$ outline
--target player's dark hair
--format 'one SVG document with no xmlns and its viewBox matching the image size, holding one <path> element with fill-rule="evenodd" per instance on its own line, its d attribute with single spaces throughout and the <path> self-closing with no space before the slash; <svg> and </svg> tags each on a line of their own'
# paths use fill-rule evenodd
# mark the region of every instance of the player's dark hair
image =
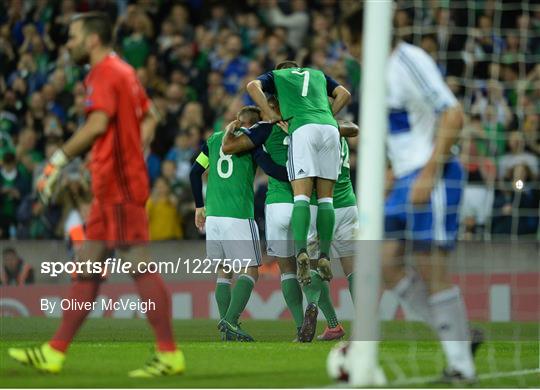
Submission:
<svg viewBox="0 0 540 390">
<path fill-rule="evenodd" d="M 268 103 L 273 105 L 277 107 L 279 106 L 279 103 L 277 97 L 274 95 L 270 95 L 267 100 Z"/>
<path fill-rule="evenodd" d="M 240 116 L 244 116 L 245 121 L 247 121 L 252 124 L 253 124 L 260 121 L 261 119 L 261 111 L 259 107 L 251 105 L 242 108 L 237 114 L 237 117 L 239 120 Z"/>
<path fill-rule="evenodd" d="M 102 44 L 105 46 L 111 46 L 113 38 L 112 24 L 108 15 L 102 12 L 88 12 L 86 13 L 81 13 L 74 16 L 71 20 L 72 23 L 78 21 L 82 21 L 83 25 L 83 29 L 86 34 L 92 34 L 94 33 L 98 35 Z"/>
<path fill-rule="evenodd" d="M 299 66 L 295 61 L 287 60 L 277 64 L 275 68 L 277 70 L 291 68 L 298 68 Z"/>
</svg>

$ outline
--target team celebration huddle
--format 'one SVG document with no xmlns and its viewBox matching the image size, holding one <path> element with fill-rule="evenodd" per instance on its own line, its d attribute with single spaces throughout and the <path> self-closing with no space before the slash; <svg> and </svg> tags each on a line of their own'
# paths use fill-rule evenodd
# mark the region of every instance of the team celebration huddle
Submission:
<svg viewBox="0 0 540 390">
<path fill-rule="evenodd" d="M 335 118 L 350 103 L 352 93 L 324 72 L 287 59 L 248 83 L 246 89 L 254 104 L 241 107 L 234 120 L 206 139 L 188 175 L 196 206 L 194 225 L 206 235 L 206 259 L 245 259 L 240 271 L 218 266 L 214 295 L 219 314 L 215 336 L 226 342 L 253 342 L 249 326 L 242 327 L 239 321 L 257 282 L 264 252 L 278 261 L 282 294 L 291 316 L 290 341 L 302 343 L 337 340 L 348 337 L 337 315 L 330 296 L 333 263 L 341 264 L 352 298 L 359 223 L 357 200 L 351 179 L 348 138 L 356 138 L 365 130 L 351 122 Z M 440 380 L 447 383 L 468 383 L 476 381 L 474 355 L 483 338 L 480 332 L 470 329 L 460 289 L 451 283 L 445 260 L 456 241 L 463 168 L 450 151 L 463 124 L 463 111 L 427 53 L 409 43 L 394 41 L 386 70 L 388 114 L 387 157 L 393 176 L 386 199 L 382 256 L 382 290 L 389 290 L 433 329 L 440 341 L 447 362 Z M 74 61 L 92 67 L 86 78 L 86 122 L 49 160 L 38 184 L 41 201 L 48 203 L 61 171 L 71 160 L 90 149 L 93 199 L 86 227 L 86 240 L 79 253 L 80 259 L 106 259 L 113 253 L 135 265 L 147 258 L 148 223 L 144 207 L 149 195 L 144 150 L 152 140 L 160 115 L 142 87 L 135 71 L 111 49 L 112 25 L 105 14 L 84 13 L 71 20 L 67 45 Z M 135 272 L 131 275 L 141 299 L 155 302 L 155 310 L 145 313 L 156 339 L 156 355 L 145 365 L 128 373 L 133 378 L 147 378 L 180 374 L 187 370 L 184 356 L 173 335 L 171 296 L 160 274 Z M 90 311 L 78 308 L 64 310 L 59 328 L 49 341 L 32 348 L 9 348 L 11 358 L 49 373 L 61 372 L 71 342 Z M 261 246 L 255 216 L 254 184 L 257 165 L 269 176 L 265 207 L 266 245 Z M 67 298 L 83 302 L 95 302 L 103 279 L 97 275 L 80 273 L 72 281 Z M 360 13 L 354 13 L 342 27 L 345 44 L 361 52 Z M 317 335 L 317 320 L 320 311 L 328 324 L 322 333 Z M 410 251 L 418 263 L 416 267 L 406 267 L 404 258 Z"/>
</svg>

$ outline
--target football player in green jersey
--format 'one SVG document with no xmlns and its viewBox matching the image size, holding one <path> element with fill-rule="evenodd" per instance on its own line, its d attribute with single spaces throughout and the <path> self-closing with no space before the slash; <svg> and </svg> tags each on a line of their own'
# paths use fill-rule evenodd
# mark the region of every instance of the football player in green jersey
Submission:
<svg viewBox="0 0 540 390">
<path fill-rule="evenodd" d="M 258 229 L 254 219 L 254 180 L 256 168 L 255 162 L 261 166 L 267 174 L 274 175 L 282 180 L 287 180 L 286 173 L 275 168 L 279 168 L 261 148 L 254 149 L 251 154 L 235 155 L 225 154 L 222 149 L 222 140 L 226 134 L 240 127 L 249 127 L 260 120 L 260 110 L 252 105 L 241 109 L 237 115 L 237 120 L 230 123 L 225 131 L 214 133 L 205 143 L 192 168 L 190 176 L 196 206 L 195 225 L 202 230 L 206 225 L 206 246 L 208 258 L 220 262 L 215 294 L 221 319 L 218 326 L 225 340 L 253 341 L 252 337 L 239 327 L 238 320 L 248 302 L 254 285 L 258 277 L 258 268 L 261 264 L 261 255 Z M 231 294 L 232 269 L 236 262 L 242 264 L 242 271 Z M 204 206 L 201 175 L 207 170 L 209 171 L 206 195 L 206 209 Z"/>
<path fill-rule="evenodd" d="M 292 185 L 294 196 L 294 203 L 292 215 L 292 227 L 295 243 L 297 266 L 297 276 L 300 283 L 306 285 L 311 283 L 310 261 L 307 252 L 307 240 L 310 223 L 310 197 L 315 186 L 318 196 L 317 229 L 320 240 L 320 256 L 317 266 L 320 276 L 325 280 L 330 280 L 332 276 L 329 258 L 329 253 L 335 221 L 335 215 L 332 203 L 333 188 L 339 172 L 340 156 L 340 146 L 338 126 L 334 116 L 350 101 L 350 93 L 342 86 L 319 70 L 308 68 L 301 68 L 291 60 L 278 64 L 275 70 L 267 73 L 247 84 L 247 91 L 261 109 L 264 117 L 272 121 L 282 121 L 281 117 L 272 110 L 267 101 L 264 93 L 276 94 L 283 117 L 290 119 L 288 131 L 290 133 L 287 166 L 289 179 Z M 334 99 L 332 104 L 329 103 L 328 95 Z"/>
<path fill-rule="evenodd" d="M 354 247 L 354 242 L 358 228 L 358 215 L 357 202 L 350 176 L 350 165 L 349 148 L 347 140 L 343 136 L 341 139 L 341 156 L 340 173 L 334 189 L 333 199 L 335 211 L 335 223 L 333 240 L 331 246 L 331 251 L 330 255 L 332 259 L 339 258 L 348 281 L 351 298 L 353 298 L 352 287 L 353 289 L 353 275 L 354 269 L 353 265 Z M 333 308 L 329 292 L 328 283 L 323 283 L 319 300 L 319 306 L 323 311 L 327 320 L 328 325 L 322 334 L 317 337 L 318 340 L 335 340 L 343 337 L 345 333 L 343 328 L 339 323 L 335 315 L 331 310 L 326 308 Z M 358 135 L 358 127 L 350 122 L 347 126 L 351 127 L 351 135 Z M 317 237 L 310 232 L 309 242 L 316 241 Z"/>
<path fill-rule="evenodd" d="M 307 309 L 304 317 L 302 305 L 302 292 L 296 276 L 296 264 L 294 260 L 294 243 L 291 228 L 291 217 L 293 209 L 293 195 L 290 183 L 281 181 L 269 177 L 265 213 L 266 218 L 267 254 L 277 258 L 281 273 L 281 284 L 283 295 L 297 327 L 299 341 L 308 342 L 314 338 L 316 318 L 317 313 Z M 227 153 L 242 153 L 253 149 L 262 146 L 274 161 L 285 169 L 288 151 L 288 134 L 279 126 L 285 126 L 268 122 L 260 122 L 248 129 L 241 136 L 225 135 L 223 142 L 223 150 Z M 336 324 L 331 326 L 331 335 L 335 335 L 337 329 L 342 329 L 337 321 L 335 311 L 329 297 L 327 282 L 323 282 L 317 271 L 311 270 L 312 282 L 304 286 L 304 290 L 308 303 L 319 304 L 329 324 Z M 345 123 L 340 126 L 340 133 L 345 136 L 356 136 L 359 129 L 353 123 Z M 310 236 L 316 237 L 315 221 L 316 211 L 316 206 L 312 206 Z M 270 106 L 280 115 L 278 100 L 271 96 L 268 100 Z"/>
</svg>

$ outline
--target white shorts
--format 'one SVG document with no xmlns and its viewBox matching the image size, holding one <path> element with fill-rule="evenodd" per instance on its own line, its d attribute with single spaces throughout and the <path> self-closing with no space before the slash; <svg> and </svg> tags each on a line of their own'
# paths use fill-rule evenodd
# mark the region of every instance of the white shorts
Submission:
<svg viewBox="0 0 540 390">
<path fill-rule="evenodd" d="M 494 199 L 494 191 L 488 188 L 484 185 L 469 184 L 464 187 L 463 198 L 461 205 L 460 216 L 460 220 L 462 223 L 464 219 L 474 217 L 477 224 L 484 225 L 491 215 Z"/>
<path fill-rule="evenodd" d="M 266 229 L 267 249 L 267 255 L 283 258 L 287 258 L 295 255 L 294 240 L 291 224 L 291 220 L 293 208 L 293 203 L 274 203 L 272 204 L 267 204 L 265 208 Z M 314 231 L 316 235 L 316 220 L 317 206 L 310 205 L 311 222 L 310 223 L 310 235 Z"/>
<path fill-rule="evenodd" d="M 289 181 L 309 177 L 317 177 L 332 180 L 337 180 L 340 168 L 340 152 L 341 148 L 339 132 L 337 128 L 331 125 L 313 124 L 308 124 L 300 127 L 293 132 L 289 138 L 289 144 L 287 165 Z"/>
<path fill-rule="evenodd" d="M 335 209 L 335 222 L 333 240 L 332 239 L 330 258 L 335 259 L 354 255 L 356 238 L 359 227 L 358 216 L 358 211 L 356 206 L 349 206 Z M 308 240 L 309 254 L 312 259 L 318 258 L 319 254 L 317 230 L 310 232 Z"/>
<path fill-rule="evenodd" d="M 224 259 L 240 259 L 243 267 L 253 267 L 262 265 L 259 234 L 257 225 L 253 219 L 240 219 L 236 218 L 208 216 L 206 219 L 206 245 L 207 257 L 210 259 L 219 259 L 221 262 Z"/>
</svg>

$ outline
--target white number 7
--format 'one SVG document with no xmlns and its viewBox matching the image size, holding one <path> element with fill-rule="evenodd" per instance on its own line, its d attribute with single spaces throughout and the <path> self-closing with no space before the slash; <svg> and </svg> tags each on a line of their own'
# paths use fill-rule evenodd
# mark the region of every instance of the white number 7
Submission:
<svg viewBox="0 0 540 390">
<path fill-rule="evenodd" d="M 307 96 L 309 83 L 310 73 L 307 71 L 300 72 L 298 71 L 292 71 L 292 73 L 297 74 L 302 76 L 303 74 L 304 78 L 302 91 L 301 94 L 302 98 L 303 97 Z"/>
</svg>

